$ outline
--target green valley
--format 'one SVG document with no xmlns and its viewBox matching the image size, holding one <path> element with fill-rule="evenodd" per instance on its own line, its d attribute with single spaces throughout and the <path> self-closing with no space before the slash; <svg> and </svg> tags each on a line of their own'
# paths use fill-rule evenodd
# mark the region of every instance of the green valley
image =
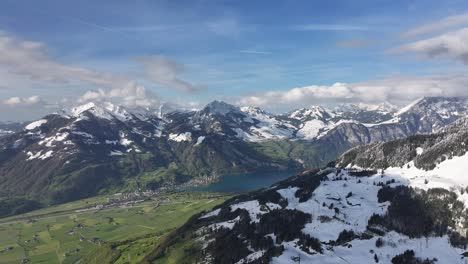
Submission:
<svg viewBox="0 0 468 264">
<path fill-rule="evenodd" d="M 177 192 L 152 196 L 150 200 L 122 203 L 109 203 L 113 196 L 100 196 L 51 207 L 12 217 L 0 219 L 0 263 L 53 263 L 137 263 L 155 247 L 162 238 L 183 224 L 193 215 L 210 209 L 226 200 L 230 196 L 223 194 L 196 192 Z"/>
</svg>

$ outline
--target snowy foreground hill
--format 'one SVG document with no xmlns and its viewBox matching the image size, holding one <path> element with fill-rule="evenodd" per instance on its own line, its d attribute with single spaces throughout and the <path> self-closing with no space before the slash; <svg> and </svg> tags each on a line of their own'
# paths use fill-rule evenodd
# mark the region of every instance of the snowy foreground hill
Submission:
<svg viewBox="0 0 468 264">
<path fill-rule="evenodd" d="M 324 169 L 305 172 L 268 188 L 234 198 L 206 213 L 196 216 L 165 241 L 147 260 L 152 261 L 165 254 L 171 254 L 171 248 L 187 244 L 185 250 L 188 263 L 466 263 L 468 218 L 468 174 L 468 119 L 464 118 L 436 134 L 414 136 L 400 140 L 359 147 L 349 151 Z"/>
</svg>

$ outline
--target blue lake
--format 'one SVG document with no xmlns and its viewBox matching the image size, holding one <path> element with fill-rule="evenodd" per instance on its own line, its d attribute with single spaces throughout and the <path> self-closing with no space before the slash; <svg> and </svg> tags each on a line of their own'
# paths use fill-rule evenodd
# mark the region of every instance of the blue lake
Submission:
<svg viewBox="0 0 468 264">
<path fill-rule="evenodd" d="M 296 174 L 296 171 L 277 171 L 275 172 L 259 172 L 236 174 L 232 174 L 224 175 L 220 177 L 219 181 L 206 186 L 196 187 L 190 189 L 192 190 L 198 191 L 221 192 L 241 192 L 250 191 L 262 188 L 268 187 L 277 182 L 288 178 Z"/>
</svg>

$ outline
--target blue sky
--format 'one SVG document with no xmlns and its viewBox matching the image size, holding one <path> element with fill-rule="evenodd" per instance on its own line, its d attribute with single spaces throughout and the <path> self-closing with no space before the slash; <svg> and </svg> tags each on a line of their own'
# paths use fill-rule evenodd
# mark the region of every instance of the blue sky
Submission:
<svg viewBox="0 0 468 264">
<path fill-rule="evenodd" d="M 275 1 L 86 1 L 46 1 L 3 0 L 0 4 L 0 55 L 13 58 L 0 60 L 0 97 L 5 107 L 15 108 L 19 118 L 29 118 L 27 112 L 30 107 L 40 105 L 44 112 L 50 109 L 92 100 L 120 100 L 128 104 L 156 104 L 161 101 L 170 101 L 189 107 L 197 107 L 216 98 L 239 104 L 253 104 L 272 110 L 290 109 L 309 104 L 322 104 L 353 101 L 367 101 L 375 103 L 385 100 L 401 103 L 423 94 L 421 86 L 407 96 L 394 94 L 386 90 L 394 90 L 395 81 L 426 84 L 439 80 L 464 78 L 465 65 L 456 43 L 454 50 L 433 52 L 424 46 L 410 46 L 419 41 L 429 40 L 468 27 L 468 3 L 464 1 L 386 1 L 380 0 L 358 1 L 299 1 L 295 0 Z M 459 88 L 438 89 L 436 84 L 428 95 L 462 95 Z M 392 86 L 372 97 L 357 93 L 370 85 L 374 85 L 371 91 L 379 91 L 381 86 Z M 299 91 L 301 100 L 292 98 L 292 89 L 311 86 L 318 87 Z M 347 92 L 329 95 L 330 91 L 342 89 L 337 83 L 349 84 Z M 409 34 L 422 28 L 423 33 Z"/>
</svg>

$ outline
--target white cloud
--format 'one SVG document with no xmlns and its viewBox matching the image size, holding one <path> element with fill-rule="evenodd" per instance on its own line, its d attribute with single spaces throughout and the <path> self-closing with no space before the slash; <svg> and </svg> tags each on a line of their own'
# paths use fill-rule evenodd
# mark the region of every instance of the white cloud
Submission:
<svg viewBox="0 0 468 264">
<path fill-rule="evenodd" d="M 184 66 L 176 62 L 165 57 L 157 56 L 150 56 L 142 58 L 139 60 L 145 69 L 146 77 L 150 80 L 158 83 L 168 88 L 174 89 L 178 91 L 187 92 L 194 92 L 199 90 L 201 88 L 184 80 L 179 76 L 184 73 Z"/>
<path fill-rule="evenodd" d="M 391 52 L 412 52 L 426 56 L 431 58 L 438 57 L 443 57 L 453 59 L 461 62 L 468 65 L 468 28 L 464 28 L 459 30 L 447 33 L 434 37 L 410 43 L 396 48 L 391 50 Z"/>
<path fill-rule="evenodd" d="M 159 101 L 156 95 L 151 93 L 132 79 L 122 76 L 93 70 L 81 67 L 71 66 L 60 62 L 54 59 L 48 54 L 46 46 L 40 42 L 36 42 L 20 40 L 8 34 L 0 32 L 0 73 L 8 72 L 20 79 L 28 79 L 37 82 L 42 85 L 56 85 L 62 88 L 68 84 L 87 84 L 97 88 L 94 90 L 90 90 L 83 94 L 78 101 L 80 102 L 96 100 L 114 100 L 127 105 L 142 106 L 148 106 Z M 159 81 L 176 87 L 176 88 L 189 90 L 194 88 L 189 84 L 177 78 L 176 75 L 183 70 L 180 65 L 174 63 L 167 59 L 160 59 L 155 61 L 156 65 L 150 65 L 150 61 L 148 61 L 148 70 L 155 74 Z M 40 98 L 36 96 L 27 98 L 13 97 L 0 103 L 11 106 L 32 105 L 40 102 Z"/>
<path fill-rule="evenodd" d="M 124 105 L 133 107 L 138 106 L 146 107 L 155 106 L 159 105 L 160 101 L 157 96 L 146 90 L 144 87 L 132 82 L 131 82 L 122 87 L 111 89 L 107 91 L 101 89 L 88 91 L 81 96 L 77 102 L 82 103 L 89 101 L 115 101 Z"/>
<path fill-rule="evenodd" d="M 1 103 L 7 106 L 25 106 L 38 104 L 43 102 L 39 96 L 32 96 L 30 97 L 12 97 L 5 100 Z"/>
<path fill-rule="evenodd" d="M 417 27 L 402 33 L 402 36 L 407 37 L 415 37 L 436 32 L 450 29 L 456 27 L 464 26 L 468 25 L 468 14 L 462 14 L 458 15 L 446 17 L 440 20 Z"/>
<path fill-rule="evenodd" d="M 0 100 L 0 120 L 5 121 L 5 120 L 14 121 L 28 121 L 36 119 L 60 109 L 63 105 L 59 102 L 55 103 L 45 102 L 42 98 L 38 96 L 34 96 L 24 97 L 15 96 L 4 100 Z"/>
<path fill-rule="evenodd" d="M 143 87 L 130 78 L 93 70 L 81 67 L 70 66 L 57 61 L 50 57 L 44 44 L 37 42 L 19 40 L 4 33 L 0 33 L 0 68 L 5 69 L 10 72 L 23 77 L 38 81 L 42 84 L 60 84 L 60 85 L 72 83 L 85 83 L 97 86 L 99 89 L 106 88 L 111 90 L 108 92 L 89 91 L 81 98 L 89 100 L 93 97 L 98 98 L 104 94 L 109 97 L 117 98 L 119 97 L 128 101 L 141 99 L 148 93 Z M 167 59 L 156 59 L 147 63 L 149 67 L 147 70 L 153 72 L 160 81 L 175 85 L 181 89 L 192 89 L 190 85 L 181 80 L 177 79 L 175 75 L 179 73 L 184 69 L 179 65 L 174 63 Z M 155 65 L 150 64 L 155 61 Z"/>
<path fill-rule="evenodd" d="M 43 43 L 37 42 L 20 40 L 5 33 L 0 33 L 0 67 L 12 73 L 38 82 L 52 84 L 64 84 L 80 82 L 89 83 L 95 85 L 109 87 L 115 87 L 127 82 L 127 79 L 109 74 L 96 71 L 81 67 L 67 65 L 51 58 L 47 51 L 46 47 Z"/>
<path fill-rule="evenodd" d="M 243 97 L 236 101 L 238 105 L 249 105 L 260 106 L 271 109 L 291 109 L 312 104 L 326 104 L 342 102 L 379 102 L 388 101 L 394 103 L 401 104 L 425 96 L 468 96 L 468 74 L 450 74 L 452 75 L 414 76 L 395 76 L 380 80 L 362 82 L 360 83 L 336 83 L 330 86 L 310 86 L 295 88 L 285 91 L 272 91 Z"/>
</svg>

